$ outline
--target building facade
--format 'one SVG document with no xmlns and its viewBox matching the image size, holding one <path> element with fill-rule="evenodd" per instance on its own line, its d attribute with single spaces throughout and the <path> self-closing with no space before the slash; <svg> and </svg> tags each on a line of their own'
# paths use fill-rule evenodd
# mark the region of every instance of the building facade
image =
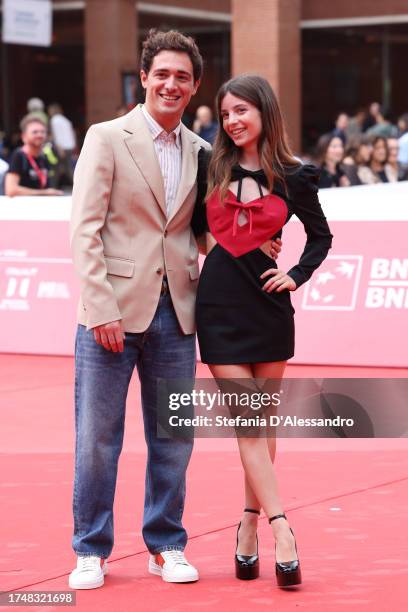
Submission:
<svg viewBox="0 0 408 612">
<path fill-rule="evenodd" d="M 386 4 L 379 0 L 343 0 L 339 3 L 322 0 L 170 0 L 151 0 L 147 2 L 130 0 L 53 0 L 53 39 L 50 48 L 2 44 L 1 106 L 3 129 L 17 130 L 28 98 L 38 95 L 47 103 L 55 101 L 62 103 L 66 113 L 83 132 L 89 124 L 113 117 L 119 106 L 141 100 L 142 94 L 137 78 L 141 42 L 150 28 L 170 29 L 175 28 L 193 36 L 197 41 L 205 59 L 205 74 L 199 91 L 190 104 L 186 118 L 187 123 L 200 103 L 212 106 L 218 86 L 233 74 L 256 72 L 269 79 L 281 101 L 293 147 L 298 152 L 311 146 L 317 135 L 331 128 L 336 113 L 343 111 L 352 113 L 374 101 L 380 102 L 393 117 L 408 111 L 408 88 L 405 82 L 405 68 L 408 51 L 408 0 L 389 0 Z"/>
</svg>

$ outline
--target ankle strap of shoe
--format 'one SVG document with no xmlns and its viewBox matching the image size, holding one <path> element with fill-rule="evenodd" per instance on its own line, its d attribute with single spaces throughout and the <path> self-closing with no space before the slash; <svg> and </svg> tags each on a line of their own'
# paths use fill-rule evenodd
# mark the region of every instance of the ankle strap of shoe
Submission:
<svg viewBox="0 0 408 612">
<path fill-rule="evenodd" d="M 260 511 L 255 509 L 247 508 L 246 509 L 245 507 L 244 512 L 256 513 L 254 514 L 260 515 Z"/>
<path fill-rule="evenodd" d="M 270 518 L 269 519 L 269 524 L 273 521 L 280 518 L 283 518 L 287 520 L 287 518 L 285 514 L 279 514 L 274 516 Z"/>
</svg>

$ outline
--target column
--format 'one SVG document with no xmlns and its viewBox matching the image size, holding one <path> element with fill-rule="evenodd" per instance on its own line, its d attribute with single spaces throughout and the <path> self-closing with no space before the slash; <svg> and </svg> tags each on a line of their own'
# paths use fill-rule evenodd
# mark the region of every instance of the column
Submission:
<svg viewBox="0 0 408 612">
<path fill-rule="evenodd" d="M 116 108 L 122 104 L 122 72 L 139 72 L 138 55 L 138 45 L 137 12 L 135 8 L 135 0 L 86 0 L 85 15 L 85 43 L 86 113 L 88 125 L 98 122 L 114 118 Z"/>
<path fill-rule="evenodd" d="M 301 34 L 300 30 L 301 8 L 301 0 L 232 0 L 232 71 L 234 76 L 247 72 L 256 73 L 268 79 L 279 99 L 285 120 L 291 145 L 295 153 L 300 153 L 301 147 Z"/>
</svg>

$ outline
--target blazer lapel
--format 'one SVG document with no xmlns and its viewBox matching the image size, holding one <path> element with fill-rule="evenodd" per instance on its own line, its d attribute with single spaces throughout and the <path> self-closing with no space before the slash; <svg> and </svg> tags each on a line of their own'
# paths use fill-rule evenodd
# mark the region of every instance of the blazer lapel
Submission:
<svg viewBox="0 0 408 612">
<path fill-rule="evenodd" d="M 165 216 L 167 216 L 165 197 L 164 183 L 161 171 L 155 150 L 153 140 L 151 134 L 139 106 L 127 115 L 124 127 L 124 140 L 129 152 L 142 174 L 148 184 Z"/>
<path fill-rule="evenodd" d="M 180 182 L 176 197 L 174 206 L 168 220 L 169 221 L 174 217 L 183 204 L 186 198 L 195 184 L 197 175 L 197 157 L 200 146 L 197 140 L 183 124 L 181 124 L 182 163 L 181 176 Z"/>
</svg>

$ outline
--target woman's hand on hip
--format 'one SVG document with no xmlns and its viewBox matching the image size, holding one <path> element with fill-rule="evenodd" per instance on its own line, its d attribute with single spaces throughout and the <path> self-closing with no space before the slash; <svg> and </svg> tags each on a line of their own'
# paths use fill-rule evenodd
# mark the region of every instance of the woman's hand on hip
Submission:
<svg viewBox="0 0 408 612">
<path fill-rule="evenodd" d="M 275 268 L 271 268 L 266 270 L 259 278 L 264 279 L 270 277 L 262 287 L 263 290 L 269 293 L 273 291 L 280 292 L 284 290 L 294 291 L 296 288 L 296 284 L 294 280 L 283 271 Z"/>
</svg>

